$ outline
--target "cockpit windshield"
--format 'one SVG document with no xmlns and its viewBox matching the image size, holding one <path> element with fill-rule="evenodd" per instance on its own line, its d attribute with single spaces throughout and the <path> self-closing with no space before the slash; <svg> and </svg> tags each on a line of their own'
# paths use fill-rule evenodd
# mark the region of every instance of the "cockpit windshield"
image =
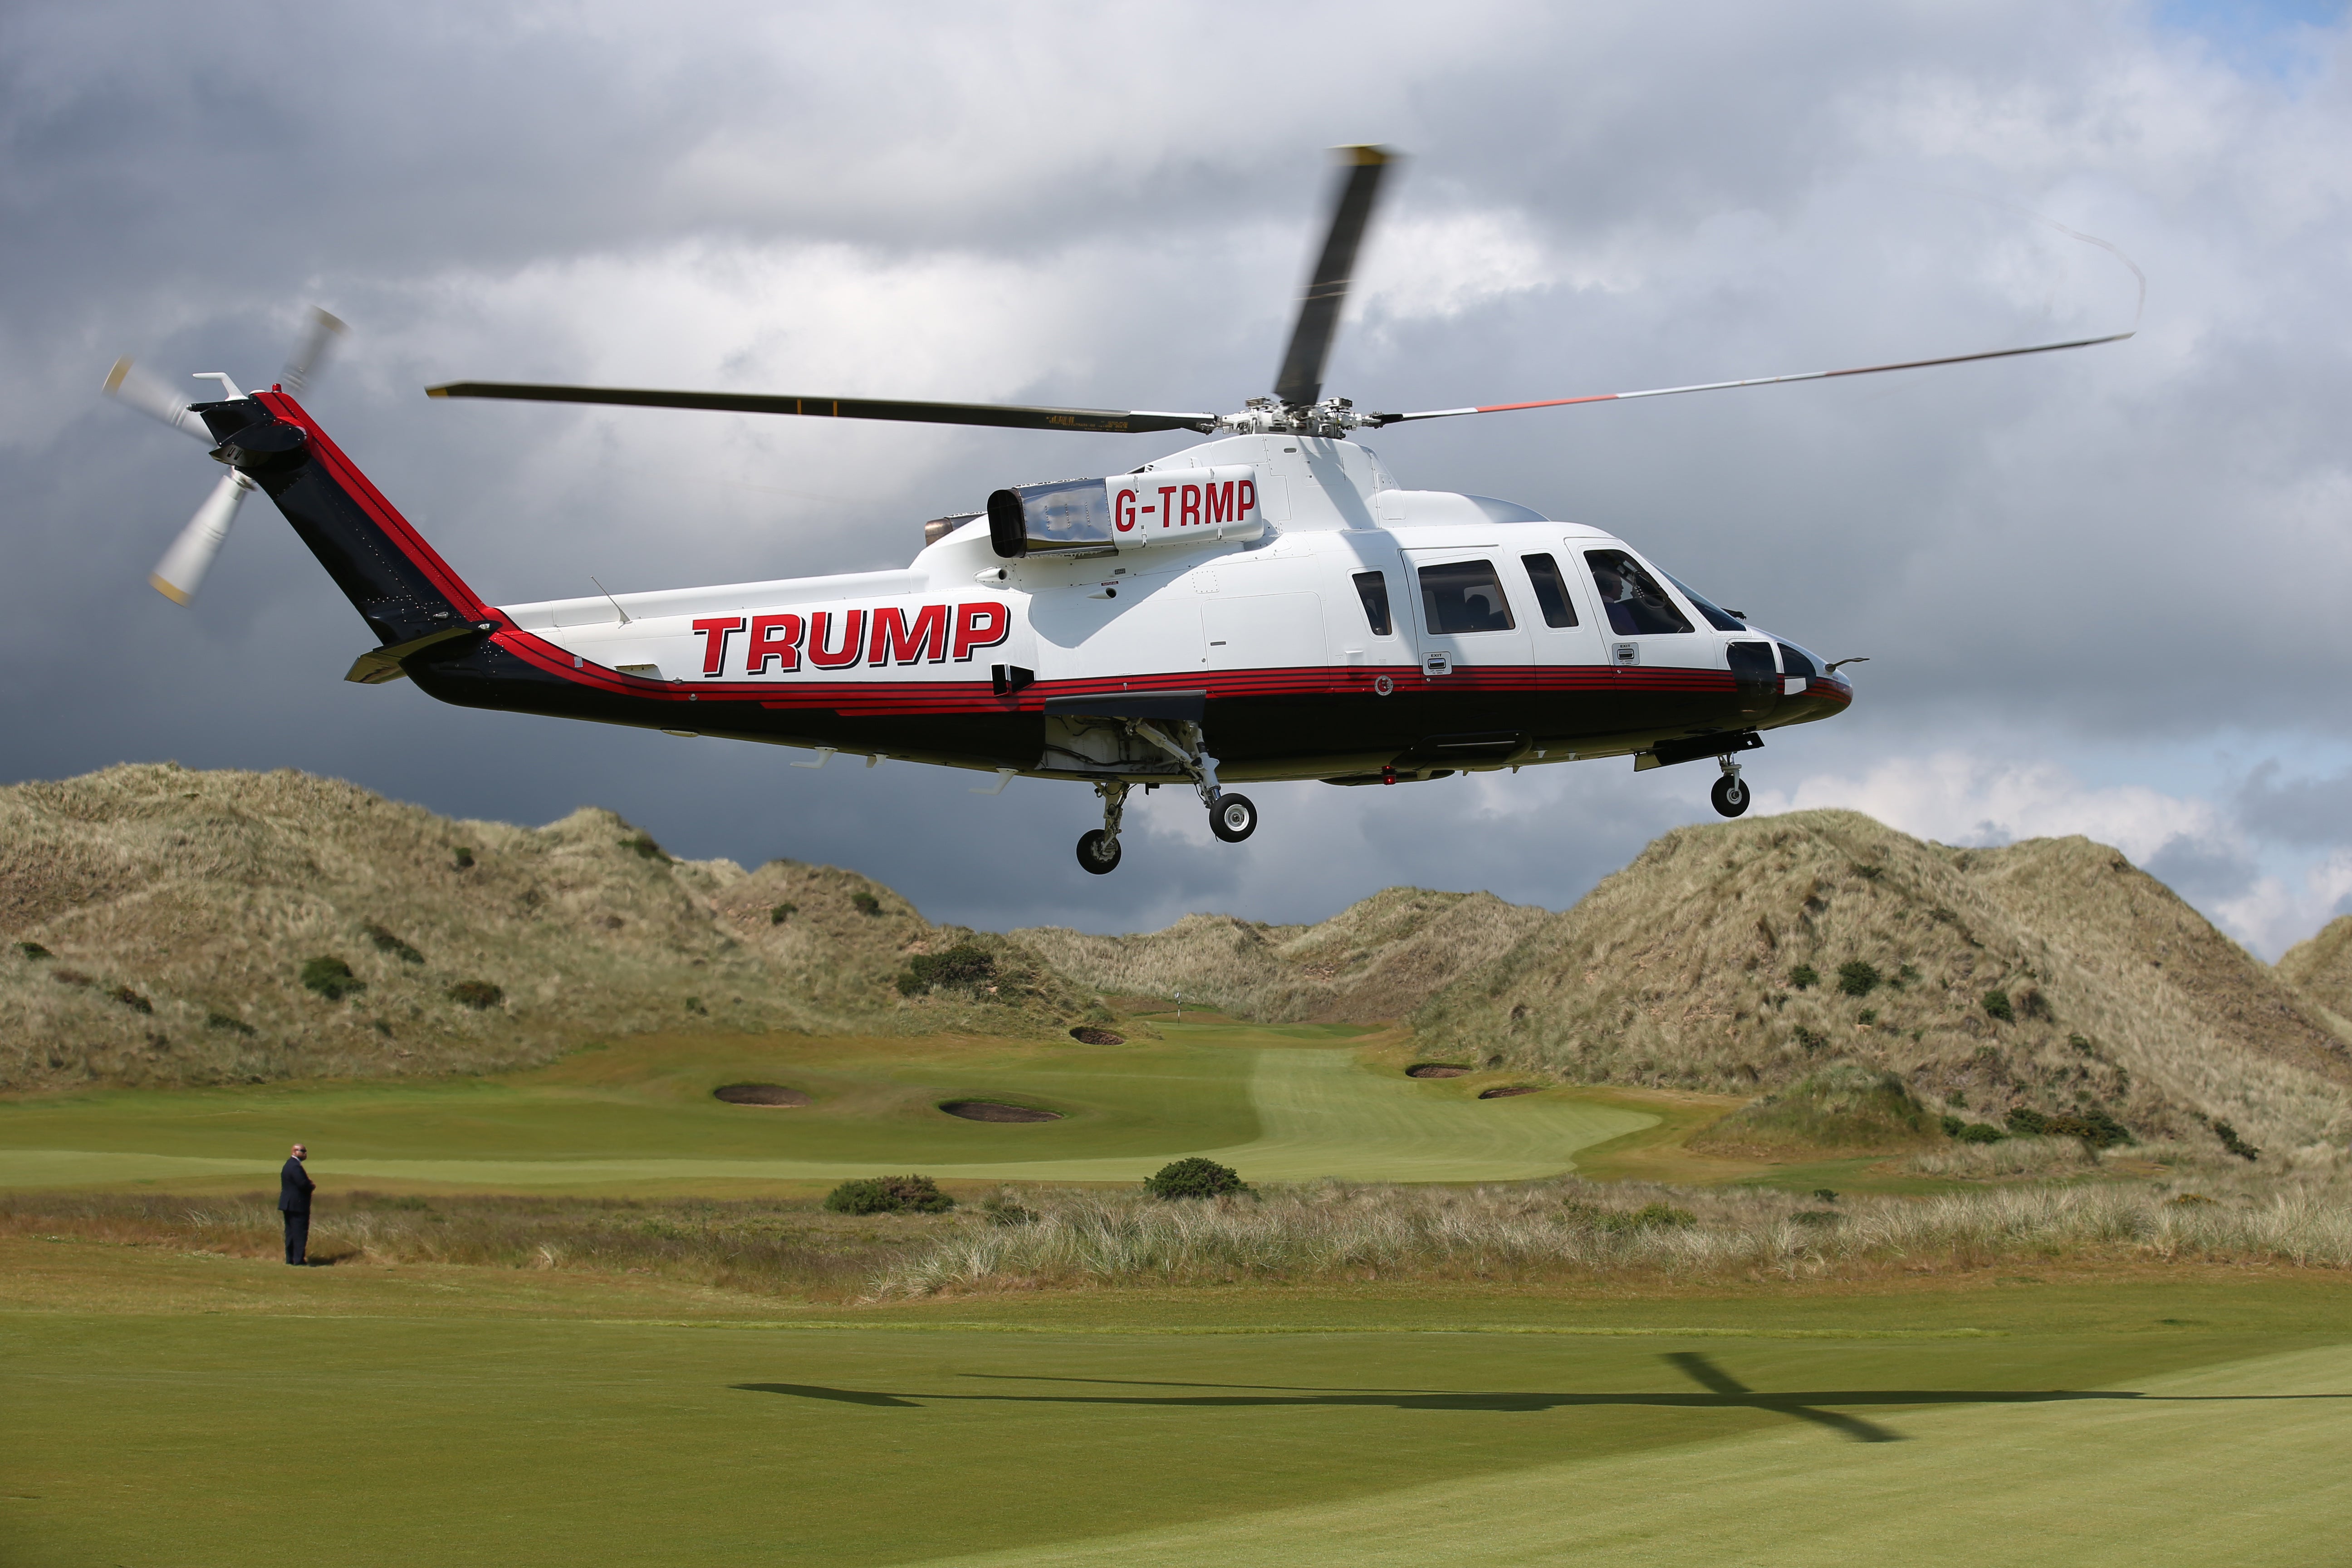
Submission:
<svg viewBox="0 0 2352 1568">
<path fill-rule="evenodd" d="M 1597 591 L 1613 631 L 1619 635 L 1650 635 L 1694 632 L 1692 626 L 1647 571 L 1626 552 L 1612 550 L 1592 550 L 1586 552 Z"/>
<path fill-rule="evenodd" d="M 1731 613 L 1722 609 L 1689 587 L 1686 584 L 1668 574 L 1667 578 L 1715 629 L 1732 632 L 1748 630 L 1746 624 Z"/>
</svg>

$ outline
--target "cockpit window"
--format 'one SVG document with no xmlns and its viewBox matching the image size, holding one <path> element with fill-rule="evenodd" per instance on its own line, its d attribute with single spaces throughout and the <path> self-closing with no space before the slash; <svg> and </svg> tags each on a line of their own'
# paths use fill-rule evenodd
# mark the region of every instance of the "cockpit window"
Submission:
<svg viewBox="0 0 2352 1568">
<path fill-rule="evenodd" d="M 1372 634 L 1380 637 L 1391 635 L 1391 609 L 1384 573 L 1372 571 L 1354 574 L 1353 581 L 1359 594 Z"/>
<path fill-rule="evenodd" d="M 1493 564 L 1486 561 L 1469 561 L 1419 567 L 1418 574 L 1425 621 L 1431 633 L 1446 635 L 1515 629 L 1515 623 Z"/>
<path fill-rule="evenodd" d="M 1579 622 L 1561 572 L 1554 557 L 1548 553 L 1524 555 L 1521 560 L 1528 573 L 1547 626 L 1555 628 L 1578 626 Z"/>
<path fill-rule="evenodd" d="M 1586 552 L 1596 587 L 1612 630 L 1619 635 L 1648 635 L 1694 632 L 1692 626 L 1650 574 L 1625 552 L 1596 549 Z"/>
<path fill-rule="evenodd" d="M 1667 574 L 1667 578 L 1714 628 L 1724 631 L 1743 631 L 1748 629 L 1744 622 L 1696 592 L 1681 580 Z"/>
</svg>

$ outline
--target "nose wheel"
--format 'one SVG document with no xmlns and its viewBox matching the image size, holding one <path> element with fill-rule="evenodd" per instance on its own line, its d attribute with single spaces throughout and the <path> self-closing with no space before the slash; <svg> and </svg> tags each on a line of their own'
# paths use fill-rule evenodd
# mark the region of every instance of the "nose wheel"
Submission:
<svg viewBox="0 0 2352 1568">
<path fill-rule="evenodd" d="M 1076 858 L 1079 865 L 1087 872 L 1097 875 L 1105 875 L 1116 868 L 1121 858 L 1121 847 L 1117 838 L 1101 830 L 1090 830 L 1082 836 L 1076 846 Z"/>
<path fill-rule="evenodd" d="M 1752 797 L 1741 776 L 1738 765 L 1727 755 L 1720 759 L 1723 774 L 1711 788 L 1711 802 L 1718 814 L 1727 818 L 1740 816 L 1748 809 Z"/>
</svg>

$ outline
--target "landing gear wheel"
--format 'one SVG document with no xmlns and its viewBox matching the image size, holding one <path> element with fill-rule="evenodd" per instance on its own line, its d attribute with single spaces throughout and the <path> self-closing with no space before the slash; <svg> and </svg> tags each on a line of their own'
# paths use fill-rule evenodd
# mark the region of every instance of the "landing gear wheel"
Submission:
<svg viewBox="0 0 2352 1568">
<path fill-rule="evenodd" d="M 1258 823 L 1258 814 L 1254 805 L 1244 796 L 1234 794 L 1221 794 L 1210 807 L 1210 826 L 1215 837 L 1227 843 L 1239 843 L 1252 836 Z"/>
<path fill-rule="evenodd" d="M 1727 774 L 1717 781 L 1711 791 L 1711 800 L 1715 809 L 1724 817 L 1738 817 L 1745 813 L 1752 798 L 1742 779 L 1736 775 Z"/>
<path fill-rule="evenodd" d="M 1078 841 L 1076 853 L 1078 863 L 1087 872 L 1097 875 L 1107 874 L 1116 868 L 1121 859 L 1121 849 L 1118 840 L 1097 829 L 1086 832 Z"/>
</svg>

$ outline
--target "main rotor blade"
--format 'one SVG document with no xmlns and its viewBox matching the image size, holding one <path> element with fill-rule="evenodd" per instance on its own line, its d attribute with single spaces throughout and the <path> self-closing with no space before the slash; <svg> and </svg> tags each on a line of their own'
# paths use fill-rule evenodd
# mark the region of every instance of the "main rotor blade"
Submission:
<svg viewBox="0 0 2352 1568">
<path fill-rule="evenodd" d="M 1358 252 L 1384 173 L 1397 156 L 1381 147 L 1364 145 L 1337 150 L 1347 169 L 1334 207 L 1325 245 L 1304 293 L 1290 342 L 1278 372 L 1274 394 L 1286 405 L 1302 406 L 1313 405 L 1321 392 L 1325 364 L 1351 280 Z"/>
<path fill-rule="evenodd" d="M 851 398 L 755 395 L 461 381 L 426 388 L 428 397 L 483 398 L 724 411 L 1017 428 L 1117 433 L 1192 430 L 1204 433 L 1214 429 L 1217 416 L 1205 413 L 1134 411 Z"/>
<path fill-rule="evenodd" d="M 1378 414 L 1368 416 L 1368 422 L 1379 426 L 1416 420 L 1643 398 L 1679 394 L 1769 385 L 1937 366 L 2068 350 L 2125 341 L 2136 336 L 2136 330 L 2096 337 L 1883 364 L 1740 380 L 1516 403 L 1394 414 Z"/>
<path fill-rule="evenodd" d="M 321 365 L 334 341 L 349 332 L 348 325 L 326 310 L 314 306 L 310 310 L 308 329 L 281 373 L 281 384 L 289 394 L 300 395 Z"/>
<path fill-rule="evenodd" d="M 255 486 L 239 472 L 232 471 L 224 476 L 158 563 L 149 578 L 151 585 L 178 605 L 189 604 L 228 533 L 246 494 Z"/>
<path fill-rule="evenodd" d="M 117 360 L 103 385 L 105 395 L 212 446 L 216 440 L 200 417 L 191 411 L 189 400 L 136 365 L 129 356 Z"/>
</svg>

